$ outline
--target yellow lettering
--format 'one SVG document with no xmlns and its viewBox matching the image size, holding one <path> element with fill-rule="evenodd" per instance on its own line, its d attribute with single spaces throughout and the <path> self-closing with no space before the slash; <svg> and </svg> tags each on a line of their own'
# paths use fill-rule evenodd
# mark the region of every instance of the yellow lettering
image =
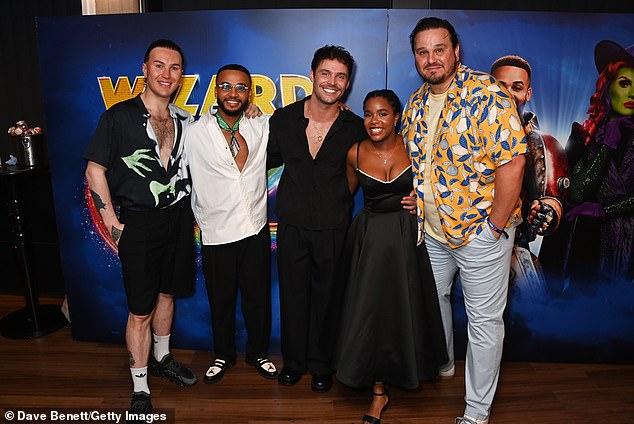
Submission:
<svg viewBox="0 0 634 424">
<path fill-rule="evenodd" d="M 252 75 L 253 95 L 253 103 L 259 107 L 264 114 L 271 114 L 275 111 L 275 107 L 273 101 L 275 98 L 277 91 L 274 81 L 267 76 L 263 75 Z"/>
<path fill-rule="evenodd" d="M 133 87 L 131 87 L 128 77 L 119 76 L 114 87 L 113 86 L 112 81 L 110 77 L 99 77 L 98 80 L 102 96 L 106 109 L 108 109 L 115 104 L 136 96 L 142 92 L 144 88 L 143 77 L 141 76 L 137 76 L 134 81 Z"/>
<path fill-rule="evenodd" d="M 216 98 L 214 89 L 216 84 L 216 75 L 213 75 L 204 98 L 202 109 L 200 111 L 200 115 L 207 113 L 210 106 L 216 103 Z"/>
<path fill-rule="evenodd" d="M 199 76 L 197 75 L 185 75 L 181 77 L 180 86 L 178 90 L 174 99 L 173 103 L 178 106 L 190 113 L 192 115 L 196 115 L 198 108 L 198 104 L 188 105 L 187 101 L 191 95 L 192 91 L 198 80 Z"/>
<path fill-rule="evenodd" d="M 143 92 L 145 85 L 143 76 L 136 76 L 132 85 L 127 76 L 119 76 L 114 86 L 110 77 L 98 77 L 101 94 L 107 110 L 115 104 L 136 96 Z M 216 75 L 213 75 L 204 97 L 202 108 L 197 104 L 187 104 L 193 91 L 200 78 L 199 75 L 184 75 L 181 79 L 179 88 L 175 96 L 173 103 L 193 115 L 206 113 L 211 105 L 215 104 L 217 100 L 215 95 Z M 313 87 L 309 78 L 305 76 L 292 74 L 280 74 L 279 82 L 281 95 L 281 102 L 283 107 L 311 94 Z M 264 114 L 272 114 L 275 109 L 274 101 L 277 95 L 278 88 L 273 80 L 265 75 L 253 74 L 252 79 L 253 88 L 251 101 L 259 107 Z"/>
<path fill-rule="evenodd" d="M 309 78 L 301 75 L 285 74 L 280 74 L 280 82 L 282 97 L 282 106 L 284 107 L 298 100 L 297 96 L 298 92 L 298 89 L 304 91 L 304 98 L 312 93 L 313 85 Z"/>
</svg>

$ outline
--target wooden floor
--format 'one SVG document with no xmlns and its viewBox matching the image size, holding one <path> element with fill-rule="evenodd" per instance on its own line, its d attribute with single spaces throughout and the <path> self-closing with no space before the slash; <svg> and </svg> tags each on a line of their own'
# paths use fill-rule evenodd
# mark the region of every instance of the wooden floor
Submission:
<svg viewBox="0 0 634 424">
<path fill-rule="evenodd" d="M 0 413 L 35 408 L 55 410 L 74 407 L 78 411 L 102 410 L 122 412 L 129 406 L 131 386 L 125 348 L 117 345 L 72 341 L 69 326 L 39 339 L 15 340 L 0 337 Z M 295 387 L 284 387 L 273 381 L 262 378 L 240 358 L 237 365 L 229 370 L 221 382 L 209 386 L 201 382 L 190 388 L 177 387 L 164 380 L 150 377 L 154 409 L 165 409 L 171 420 L 162 422 L 231 424 L 236 423 L 317 423 L 328 424 L 361 423 L 361 418 L 370 399 L 368 391 L 354 391 L 336 382 L 331 391 L 325 394 L 314 394 L 310 388 L 310 377 L 305 375 Z M 601 365 L 504 362 L 502 366 L 501 376 L 490 423 L 494 424 L 511 423 L 634 423 L 634 365 Z M 391 389 L 391 404 L 383 416 L 383 423 L 441 423 L 452 424 L 454 417 L 463 413 L 464 363 L 458 362 L 456 377 L 424 385 L 417 391 Z M 200 379 L 210 362 L 211 353 L 200 351 L 174 350 L 176 358 L 193 369 Z M 0 296 L 0 316 L 24 306 L 21 296 Z"/>
</svg>

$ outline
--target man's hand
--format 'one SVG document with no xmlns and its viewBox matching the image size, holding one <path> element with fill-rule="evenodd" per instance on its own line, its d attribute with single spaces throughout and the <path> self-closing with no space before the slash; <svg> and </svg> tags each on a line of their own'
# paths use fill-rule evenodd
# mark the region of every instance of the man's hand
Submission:
<svg viewBox="0 0 634 424">
<path fill-rule="evenodd" d="M 111 237 L 114 243 L 118 246 L 120 238 L 124 228 L 124 224 L 121 224 L 121 228 L 118 228 L 114 225 L 111 226 Z"/>
<path fill-rule="evenodd" d="M 342 111 L 346 110 L 349 111 L 352 110 L 345 104 L 341 102 L 338 102 L 338 106 L 341 112 Z"/>
<path fill-rule="evenodd" d="M 124 227 L 120 222 L 118 217 L 115 212 L 110 195 L 109 187 L 105 175 L 107 169 L 101 165 L 91 161 L 89 161 L 86 168 L 86 179 L 90 188 L 90 194 L 97 210 L 101 217 L 104 226 L 104 230 L 108 232 L 115 246 L 117 246 Z M 125 163 L 137 172 L 136 165 L 145 166 L 140 162 L 141 156 L 147 156 L 141 151 L 135 158 Z M 132 155 L 127 158 L 131 158 L 136 155 Z"/>
<path fill-rule="evenodd" d="M 413 189 L 408 196 L 404 196 L 401 201 L 402 206 L 403 204 L 403 209 L 404 209 L 410 212 L 410 214 L 414 215 L 417 213 L 416 206 L 416 199 L 415 192 Z"/>
<path fill-rule="evenodd" d="M 538 235 L 546 236 L 553 233 L 559 224 L 562 211 L 561 205 L 556 199 L 548 198 L 543 198 L 541 199 L 535 199 L 531 205 L 528 218 L 527 218 L 530 225 L 531 241 Z"/>
<path fill-rule="evenodd" d="M 262 115 L 263 113 L 258 106 L 253 103 L 249 103 L 244 112 L 244 116 L 249 119 L 256 118 Z"/>
</svg>

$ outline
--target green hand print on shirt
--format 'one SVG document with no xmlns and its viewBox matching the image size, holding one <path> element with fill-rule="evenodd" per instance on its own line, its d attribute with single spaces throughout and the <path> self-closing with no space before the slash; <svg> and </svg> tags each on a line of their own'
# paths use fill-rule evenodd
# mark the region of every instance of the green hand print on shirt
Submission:
<svg viewBox="0 0 634 424">
<path fill-rule="evenodd" d="M 155 159 L 145 153 L 152 151 L 149 149 L 138 149 L 131 155 L 126 157 L 122 157 L 122 159 L 126 165 L 140 176 L 145 178 L 145 175 L 138 169 L 140 168 L 146 171 L 152 170 L 141 162 L 141 160 L 149 160 L 151 161 Z"/>
</svg>

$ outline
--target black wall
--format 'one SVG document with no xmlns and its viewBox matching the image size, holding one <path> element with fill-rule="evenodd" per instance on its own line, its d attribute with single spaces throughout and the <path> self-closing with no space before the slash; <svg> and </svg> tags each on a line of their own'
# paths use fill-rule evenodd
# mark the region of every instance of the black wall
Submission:
<svg viewBox="0 0 634 424">
<path fill-rule="evenodd" d="M 19 120 L 24 120 L 32 126 L 41 126 L 46 134 L 46 124 L 43 107 L 35 23 L 35 16 L 60 16 L 81 15 L 81 0 L 8 0 L 1 3 L 2 13 L 0 19 L 0 55 L 2 62 L 0 69 L 0 79 L 3 83 L 5 93 L 0 99 L 0 156 L 4 159 L 11 153 L 15 154 L 14 140 L 5 131 Z M 318 8 L 405 8 L 549 11 L 630 13 L 634 11 L 630 1 L 625 0 L 595 1 L 585 0 L 535 1 L 515 2 L 495 0 L 488 1 L 458 0 L 324 0 L 301 3 L 296 0 L 145 0 L 145 10 L 152 12 L 223 9 Z M 63 294 L 64 290 L 50 177 L 46 171 L 18 177 L 18 182 L 23 202 L 24 217 L 33 265 L 33 280 L 39 287 L 42 294 Z M 0 293 L 22 293 L 23 278 L 11 237 L 7 216 L 9 195 L 8 177 L 2 176 L 0 180 Z M 82 119 L 79 115 L 68 119 Z"/>
<path fill-rule="evenodd" d="M 0 69 L 0 79 L 3 83 L 3 94 L 0 98 L 0 157 L 4 160 L 11 154 L 15 155 L 15 139 L 7 134 L 7 129 L 19 120 L 24 120 L 31 126 L 41 126 L 46 132 L 36 34 L 35 16 L 56 16 L 81 15 L 81 0 L 12 0 L 1 3 L 0 34 L 0 55 L 2 62 Z M 38 286 L 42 294 L 63 295 L 64 290 L 50 176 L 45 170 L 15 177 L 22 199 L 25 236 L 29 244 L 29 253 L 32 260 L 32 281 Z M 14 248 L 9 226 L 7 203 L 10 197 L 9 177 L 0 175 L 0 293 L 23 293 L 23 276 L 18 256 Z"/>
</svg>

